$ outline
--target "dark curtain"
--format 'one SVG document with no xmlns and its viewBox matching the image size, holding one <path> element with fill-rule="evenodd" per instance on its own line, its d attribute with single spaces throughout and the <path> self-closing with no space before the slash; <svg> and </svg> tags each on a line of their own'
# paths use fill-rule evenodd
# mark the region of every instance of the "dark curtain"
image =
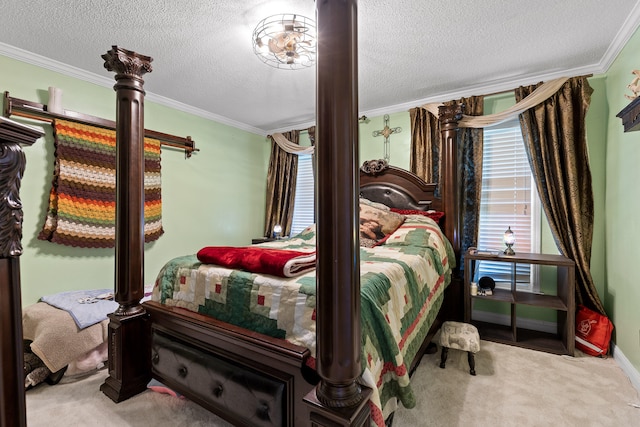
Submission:
<svg viewBox="0 0 640 427">
<path fill-rule="evenodd" d="M 410 109 L 411 136 L 410 171 L 429 183 L 437 183 L 440 181 L 439 172 L 439 155 L 441 139 L 439 121 L 437 117 L 430 113 L 426 109 L 419 107 Z"/>
<path fill-rule="evenodd" d="M 585 77 L 577 77 L 568 80 L 558 92 L 542 103 L 520 115 L 520 121 L 528 157 L 543 207 L 560 253 L 576 262 L 576 299 L 578 304 L 582 304 L 605 315 L 604 308 L 597 293 L 590 271 L 590 263 L 594 214 L 592 184 L 588 153 L 585 118 L 593 91 Z M 516 101 L 520 101 L 538 86 L 529 86 L 515 89 Z"/>
<path fill-rule="evenodd" d="M 316 137 L 316 126 L 313 126 L 307 129 L 308 135 L 310 141 L 310 145 L 315 147 Z M 316 172 L 316 160 L 315 149 L 312 155 L 312 171 L 315 182 Z"/>
<path fill-rule="evenodd" d="M 293 215 L 297 174 L 298 159 L 298 155 L 288 153 L 278 146 L 278 144 L 271 138 L 272 147 L 267 178 L 266 206 L 265 229 L 264 236 L 270 237 L 274 226 L 279 223 L 282 227 L 282 236 L 288 236 L 290 232 Z M 300 131 L 299 130 L 282 133 L 289 141 L 298 144 Z"/>
<path fill-rule="evenodd" d="M 457 140 L 458 146 L 458 166 L 460 173 L 459 179 L 460 197 L 459 202 L 462 228 L 461 235 L 461 258 L 465 254 L 468 248 L 477 246 L 479 227 L 479 222 L 482 180 L 483 152 L 483 128 L 459 128 Z M 462 98 L 458 102 L 464 105 L 463 114 L 470 116 L 483 116 L 484 96 L 473 96 L 466 98 Z"/>
<path fill-rule="evenodd" d="M 460 218 L 462 226 L 461 235 L 461 256 L 469 247 L 477 245 L 481 193 L 482 171 L 483 130 L 471 128 L 459 128 L 457 142 L 458 148 L 459 194 Z M 441 140 L 439 119 L 425 109 L 418 107 L 410 110 L 411 128 L 411 147 L 410 170 L 428 182 L 440 182 L 440 150 Z M 474 96 L 450 102 L 462 103 L 464 107 L 463 111 L 465 115 L 474 116 L 483 114 L 484 96 Z"/>
</svg>

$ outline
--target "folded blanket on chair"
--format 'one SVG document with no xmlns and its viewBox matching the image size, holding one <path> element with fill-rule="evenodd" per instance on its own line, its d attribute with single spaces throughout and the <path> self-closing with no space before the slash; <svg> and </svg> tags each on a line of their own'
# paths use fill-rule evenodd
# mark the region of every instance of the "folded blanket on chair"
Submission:
<svg viewBox="0 0 640 427">
<path fill-rule="evenodd" d="M 198 260 L 206 264 L 213 264 L 234 269 L 240 269 L 255 273 L 265 274 L 283 277 L 293 277 L 315 269 L 316 265 L 316 252 L 306 252 L 260 247 L 237 247 L 217 246 L 215 247 L 203 247 L 197 254 Z"/>
<path fill-rule="evenodd" d="M 112 289 L 97 289 L 92 290 L 68 291 L 41 297 L 41 301 L 60 309 L 67 311 L 72 317 L 80 329 L 88 327 L 107 319 L 107 315 L 114 312 L 118 308 L 119 304 L 113 300 L 113 293 Z"/>
</svg>

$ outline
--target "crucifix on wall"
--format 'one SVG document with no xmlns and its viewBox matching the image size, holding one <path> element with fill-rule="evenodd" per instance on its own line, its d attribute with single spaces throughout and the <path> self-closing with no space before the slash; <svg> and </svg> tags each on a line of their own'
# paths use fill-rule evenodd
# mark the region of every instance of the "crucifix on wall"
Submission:
<svg viewBox="0 0 640 427">
<path fill-rule="evenodd" d="M 384 115 L 384 128 L 381 130 L 372 132 L 374 137 L 380 136 L 384 136 L 384 155 L 383 157 L 385 161 L 389 162 L 390 158 L 390 143 L 389 139 L 392 134 L 401 132 L 403 130 L 399 127 L 391 128 L 389 126 L 389 115 Z"/>
</svg>

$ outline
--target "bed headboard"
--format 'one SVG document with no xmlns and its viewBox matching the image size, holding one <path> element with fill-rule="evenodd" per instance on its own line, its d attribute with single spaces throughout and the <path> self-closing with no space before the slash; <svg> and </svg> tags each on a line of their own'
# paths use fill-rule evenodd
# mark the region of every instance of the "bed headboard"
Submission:
<svg viewBox="0 0 640 427">
<path fill-rule="evenodd" d="M 360 169 L 360 196 L 370 200 L 400 209 L 423 210 L 442 210 L 442 200 L 434 196 L 436 184 L 427 183 L 416 175 L 400 168 L 389 165 L 385 160 L 372 160 L 364 162 Z"/>
</svg>

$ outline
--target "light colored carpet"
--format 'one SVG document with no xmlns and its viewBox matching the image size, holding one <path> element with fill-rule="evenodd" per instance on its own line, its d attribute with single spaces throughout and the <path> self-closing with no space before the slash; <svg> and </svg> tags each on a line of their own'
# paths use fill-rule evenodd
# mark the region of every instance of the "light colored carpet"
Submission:
<svg viewBox="0 0 640 427">
<path fill-rule="evenodd" d="M 418 402 L 414 409 L 398 409 L 393 427 L 434 426 L 608 426 L 623 427 L 640 426 L 640 400 L 638 393 L 613 359 L 594 358 L 578 352 L 576 357 L 560 356 L 482 341 L 481 350 L 476 356 L 477 377 L 469 376 L 466 353 L 450 350 L 446 369 L 439 369 L 440 353 L 425 356 L 412 379 Z M 27 417 L 29 427 L 86 426 L 153 426 L 226 427 L 231 426 L 192 402 L 148 391 L 118 404 L 113 403 L 98 390 L 107 374 L 104 370 L 96 374 L 73 382 L 66 382 L 53 386 L 42 384 L 27 392 Z"/>
</svg>

